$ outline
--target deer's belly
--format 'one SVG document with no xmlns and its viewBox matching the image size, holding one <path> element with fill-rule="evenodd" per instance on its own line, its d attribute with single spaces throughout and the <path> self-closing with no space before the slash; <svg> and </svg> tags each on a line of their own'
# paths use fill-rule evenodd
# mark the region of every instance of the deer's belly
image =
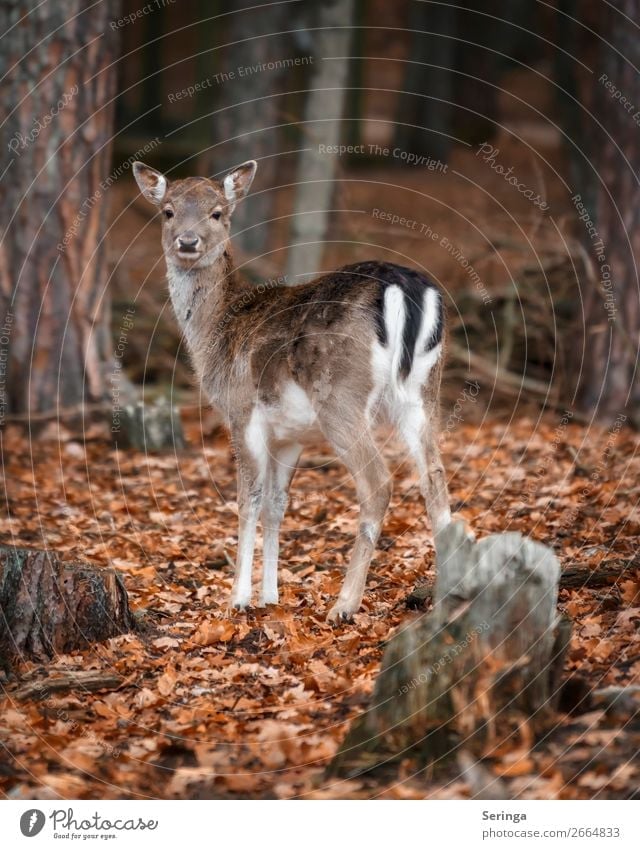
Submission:
<svg viewBox="0 0 640 849">
<path fill-rule="evenodd" d="M 262 405 L 254 410 L 248 430 L 252 442 L 259 440 L 266 442 L 298 442 L 303 443 L 314 440 L 321 436 L 317 420 L 317 414 L 311 399 L 300 385 L 290 382 L 285 385 L 277 403 L 273 405 Z"/>
</svg>

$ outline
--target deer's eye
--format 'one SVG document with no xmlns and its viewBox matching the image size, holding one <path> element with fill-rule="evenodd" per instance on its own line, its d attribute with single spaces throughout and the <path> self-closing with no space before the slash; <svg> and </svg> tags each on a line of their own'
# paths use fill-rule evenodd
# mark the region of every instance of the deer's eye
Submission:
<svg viewBox="0 0 640 849">
<path fill-rule="evenodd" d="M 174 215 L 173 211 L 169 209 L 165 209 L 163 212 L 164 215 L 167 220 L 172 218 L 175 216 Z"/>
<path fill-rule="evenodd" d="M 221 218 L 222 214 L 222 212 L 220 211 L 216 211 L 211 214 L 211 218 L 214 220 L 218 220 Z"/>
</svg>

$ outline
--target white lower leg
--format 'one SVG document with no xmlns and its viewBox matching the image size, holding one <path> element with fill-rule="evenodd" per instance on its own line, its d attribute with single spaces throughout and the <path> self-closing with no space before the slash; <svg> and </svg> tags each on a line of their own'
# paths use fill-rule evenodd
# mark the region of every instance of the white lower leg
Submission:
<svg viewBox="0 0 640 849">
<path fill-rule="evenodd" d="M 330 613 L 330 619 L 352 616 L 359 608 L 363 597 L 368 569 L 380 531 L 380 524 L 374 521 L 361 523 L 343 585 L 336 602 Z"/>
<path fill-rule="evenodd" d="M 278 604 L 278 580 L 279 534 L 288 499 L 288 489 L 302 448 L 297 442 L 288 445 L 280 446 L 273 453 L 267 475 L 267 486 L 262 514 L 263 540 L 263 569 L 261 599 L 261 605 Z"/>
<path fill-rule="evenodd" d="M 427 421 L 424 410 L 414 405 L 408 408 L 400 419 L 400 430 L 415 461 L 420 479 L 420 490 L 424 499 L 434 535 L 451 522 L 445 473 L 442 466 L 436 437 Z"/>
<path fill-rule="evenodd" d="M 262 605 L 273 604 L 278 604 L 278 567 L 279 545 L 279 521 L 277 525 L 266 522 L 263 525 L 263 565 L 262 588 L 260 601 Z"/>
<path fill-rule="evenodd" d="M 252 568 L 255 546 L 257 518 L 257 509 L 254 515 L 249 515 L 244 520 L 240 531 L 235 576 L 231 601 L 233 607 L 241 609 L 249 605 L 251 601 L 252 589 Z"/>
</svg>

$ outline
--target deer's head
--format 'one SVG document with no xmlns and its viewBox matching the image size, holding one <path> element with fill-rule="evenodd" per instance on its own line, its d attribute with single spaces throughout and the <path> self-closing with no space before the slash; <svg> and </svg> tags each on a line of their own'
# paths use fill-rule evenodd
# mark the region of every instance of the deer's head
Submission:
<svg viewBox="0 0 640 849">
<path fill-rule="evenodd" d="M 247 194 L 257 169 L 256 161 L 249 161 L 232 170 L 221 180 L 198 177 L 169 181 L 164 175 L 141 162 L 134 162 L 133 170 L 138 186 L 146 199 L 160 208 L 162 219 L 162 245 L 167 263 L 185 270 L 195 267 L 202 268 L 215 262 L 223 253 L 229 238 L 231 216 L 237 203 Z"/>
</svg>

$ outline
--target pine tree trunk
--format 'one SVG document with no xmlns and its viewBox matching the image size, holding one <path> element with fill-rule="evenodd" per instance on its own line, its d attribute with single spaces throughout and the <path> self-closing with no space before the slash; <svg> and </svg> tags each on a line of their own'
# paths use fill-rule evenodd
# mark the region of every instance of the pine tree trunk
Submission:
<svg viewBox="0 0 640 849">
<path fill-rule="evenodd" d="M 7 33 L 0 44 L 0 71 L 5 89 L 0 104 L 0 144 L 7 162 L 0 183 L 0 201 L 5 212 L 0 245 L 0 425 L 8 413 L 41 412 L 100 401 L 106 397 L 106 374 L 111 355 L 105 242 L 106 209 L 104 180 L 109 176 L 112 129 L 117 31 L 108 24 L 118 17 L 119 3 L 101 2 L 88 8 L 79 0 L 48 2 L 6 0 L 0 6 L 0 32 Z"/>
</svg>

